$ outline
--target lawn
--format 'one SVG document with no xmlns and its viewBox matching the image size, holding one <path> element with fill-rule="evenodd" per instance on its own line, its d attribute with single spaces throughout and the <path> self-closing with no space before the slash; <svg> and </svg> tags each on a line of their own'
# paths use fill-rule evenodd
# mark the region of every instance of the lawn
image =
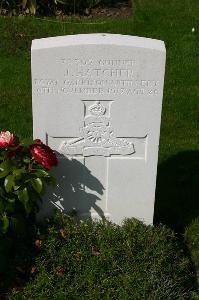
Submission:
<svg viewBox="0 0 199 300">
<path fill-rule="evenodd" d="M 32 134 L 31 89 L 30 58 L 31 39 L 52 36 L 83 33 L 105 32 L 134 35 L 159 39 L 165 41 L 167 52 L 166 70 L 160 143 L 155 214 L 155 224 L 162 223 L 172 228 L 183 238 L 185 232 L 185 240 L 196 267 L 199 271 L 199 191 L 198 187 L 199 179 L 199 146 L 198 141 L 199 131 L 199 124 L 198 120 L 199 110 L 198 99 L 199 101 L 198 74 L 199 65 L 198 54 L 199 43 L 198 26 L 199 4 L 198 0 L 175 0 L 171 1 L 163 0 L 135 0 L 133 7 L 133 17 L 126 19 L 71 20 L 60 21 L 54 18 L 40 18 L 24 17 L 0 18 L 0 120 L 1 128 L 12 131 L 23 138 L 30 138 Z"/>
</svg>

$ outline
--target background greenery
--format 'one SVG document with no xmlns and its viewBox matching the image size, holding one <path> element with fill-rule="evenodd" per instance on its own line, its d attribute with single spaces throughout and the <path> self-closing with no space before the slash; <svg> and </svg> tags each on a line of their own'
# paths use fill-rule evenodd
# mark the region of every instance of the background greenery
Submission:
<svg viewBox="0 0 199 300">
<path fill-rule="evenodd" d="M 0 13 L 5 14 L 14 15 L 23 14 L 28 15 L 26 14 L 33 15 L 37 14 L 50 15 L 64 13 L 70 14 L 71 13 L 75 14 L 76 13 L 84 14 L 84 13 L 88 14 L 89 10 L 99 4 L 102 5 L 113 5 L 119 2 L 126 1 L 124 0 L 0 0 Z"/>
<path fill-rule="evenodd" d="M 24 138 L 30 138 L 32 134 L 31 89 L 30 56 L 31 40 L 35 38 L 69 34 L 105 32 L 125 34 L 141 36 L 164 40 L 166 45 L 167 56 L 164 95 L 161 130 L 155 213 L 155 224 L 163 223 L 174 229 L 180 236 L 184 237 L 197 270 L 199 270 L 199 191 L 198 187 L 199 179 L 199 170 L 198 119 L 199 111 L 198 98 L 199 94 L 198 81 L 198 70 L 199 66 L 198 53 L 199 40 L 198 31 L 199 2 L 195 0 L 174 0 L 170 1 L 164 0 L 135 0 L 133 6 L 133 17 L 126 19 L 102 19 L 94 20 L 73 18 L 63 21 L 52 18 L 23 17 L 11 18 L 0 17 L 0 109 L 0 122 L 2 129 L 13 131 Z"/>
</svg>

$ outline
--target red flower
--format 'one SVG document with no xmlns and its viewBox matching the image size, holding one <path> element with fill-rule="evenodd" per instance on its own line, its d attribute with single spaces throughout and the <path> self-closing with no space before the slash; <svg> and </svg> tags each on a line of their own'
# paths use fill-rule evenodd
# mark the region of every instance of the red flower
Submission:
<svg viewBox="0 0 199 300">
<path fill-rule="evenodd" d="M 37 162 L 42 165 L 47 169 L 49 170 L 54 166 L 56 166 L 58 162 L 55 154 L 50 147 L 44 144 L 41 140 L 37 139 L 34 142 L 34 144 L 30 145 L 30 151 L 32 156 L 35 160 Z"/>
<path fill-rule="evenodd" d="M 8 131 L 1 131 L 0 134 L 0 148 L 4 148 L 14 146 L 15 144 L 15 138 L 13 134 Z"/>
</svg>

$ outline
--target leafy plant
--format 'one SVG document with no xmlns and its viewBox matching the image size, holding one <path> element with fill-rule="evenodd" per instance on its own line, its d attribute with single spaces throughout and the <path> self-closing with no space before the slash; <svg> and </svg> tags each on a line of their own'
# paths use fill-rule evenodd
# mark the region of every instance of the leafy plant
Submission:
<svg viewBox="0 0 199 300">
<path fill-rule="evenodd" d="M 38 11 L 44 11 L 45 13 L 48 11 L 54 12 L 57 10 L 59 10 L 65 13 L 81 13 L 85 11 L 86 9 L 90 9 L 95 6 L 104 1 L 100 0 L 48 0 L 44 2 L 39 0 L 37 1 L 38 7 Z"/>
<path fill-rule="evenodd" d="M 23 9 L 26 9 L 28 13 L 35 15 L 37 6 L 36 0 L 22 0 L 21 4 Z"/>
<path fill-rule="evenodd" d="M 11 14 L 22 13 L 34 15 L 38 12 L 40 14 L 54 14 L 58 10 L 65 12 L 63 13 L 68 13 L 73 12 L 71 13 L 83 12 L 87 9 L 89 9 L 102 2 L 102 3 L 105 1 L 101 0 L 44 0 L 46 1 L 40 0 L 22 0 L 18 1 L 14 0 L 0 0 L 0 13 L 2 13 L 2 9 L 4 9 Z"/>
<path fill-rule="evenodd" d="M 34 219 L 35 215 L 38 210 L 38 205 L 42 195 L 44 194 L 46 185 L 54 183 L 54 179 L 48 171 L 57 164 L 57 159 L 55 153 L 47 146 L 39 140 L 35 140 L 32 144 L 28 144 L 20 143 L 18 138 L 8 131 L 2 131 L 0 134 L 0 236 L 12 233 L 22 234 L 25 230 L 26 222 Z"/>
</svg>

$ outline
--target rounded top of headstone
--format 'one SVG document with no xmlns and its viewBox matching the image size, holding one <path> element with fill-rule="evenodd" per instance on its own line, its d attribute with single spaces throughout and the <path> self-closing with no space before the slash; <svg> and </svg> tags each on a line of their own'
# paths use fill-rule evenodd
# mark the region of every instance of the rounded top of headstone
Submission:
<svg viewBox="0 0 199 300">
<path fill-rule="evenodd" d="M 165 45 L 163 41 L 159 40 L 141 37 L 126 35 L 115 34 L 103 33 L 98 33 L 96 34 L 84 34 L 72 35 L 52 37 L 33 40 L 32 43 L 32 50 L 61 47 L 73 46 L 84 45 L 110 45 L 125 46 L 129 46 L 141 48 L 152 49 L 165 52 Z"/>
</svg>

